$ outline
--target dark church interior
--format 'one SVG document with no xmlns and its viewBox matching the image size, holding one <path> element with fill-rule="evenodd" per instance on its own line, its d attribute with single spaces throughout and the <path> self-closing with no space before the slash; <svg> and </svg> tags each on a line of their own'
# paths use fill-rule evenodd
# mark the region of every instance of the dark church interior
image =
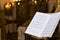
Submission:
<svg viewBox="0 0 60 40">
<path fill-rule="evenodd" d="M 30 23 L 36 12 L 49 13 L 56 13 L 60 11 L 60 0 L 0 0 L 0 40 L 60 40 L 60 22 L 58 23 L 57 28 L 56 28 L 54 33 L 52 37 L 50 39 L 49 37 L 43 38 L 38 38 L 24 33 Z"/>
</svg>

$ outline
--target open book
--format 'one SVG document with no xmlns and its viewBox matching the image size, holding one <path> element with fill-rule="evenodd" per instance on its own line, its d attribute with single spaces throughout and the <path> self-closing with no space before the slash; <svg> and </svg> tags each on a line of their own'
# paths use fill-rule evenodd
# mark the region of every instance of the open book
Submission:
<svg viewBox="0 0 60 40">
<path fill-rule="evenodd" d="M 26 30 L 25 33 L 31 35 L 38 37 L 52 37 L 53 34 L 56 28 L 60 18 L 60 12 L 56 13 L 50 13 L 52 14 L 47 13 L 43 13 L 37 12 L 36 13 L 29 25 Z"/>
</svg>

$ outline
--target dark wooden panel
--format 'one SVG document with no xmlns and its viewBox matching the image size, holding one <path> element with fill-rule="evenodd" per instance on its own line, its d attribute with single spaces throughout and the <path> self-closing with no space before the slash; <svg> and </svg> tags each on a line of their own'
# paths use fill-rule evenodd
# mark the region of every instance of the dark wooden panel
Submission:
<svg viewBox="0 0 60 40">
<path fill-rule="evenodd" d="M 0 22 L 1 34 L 1 40 L 8 40 L 6 38 L 6 34 L 5 25 L 6 21 L 5 23 L 5 14 L 2 10 L 0 13 Z"/>
</svg>

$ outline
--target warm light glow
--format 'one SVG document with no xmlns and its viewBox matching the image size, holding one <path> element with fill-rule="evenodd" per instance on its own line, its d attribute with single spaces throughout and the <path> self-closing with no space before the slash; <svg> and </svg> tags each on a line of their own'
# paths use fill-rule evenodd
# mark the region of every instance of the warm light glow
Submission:
<svg viewBox="0 0 60 40">
<path fill-rule="evenodd" d="M 10 2 L 15 2 L 17 0 L 10 0 Z"/>
<path fill-rule="evenodd" d="M 11 8 L 11 4 L 9 3 L 8 2 L 5 6 L 6 9 L 10 9 Z"/>
<path fill-rule="evenodd" d="M 20 1 L 22 0 L 18 0 Z"/>
<path fill-rule="evenodd" d="M 33 1 L 35 0 L 31 0 Z"/>
<path fill-rule="evenodd" d="M 36 0 L 32 0 L 32 4 L 37 4 L 37 1 Z"/>
<path fill-rule="evenodd" d="M 20 5 L 20 3 L 17 4 Z"/>
<path fill-rule="evenodd" d="M 17 1 L 19 0 L 14 0 Z"/>
<path fill-rule="evenodd" d="M 12 3 L 13 6 L 16 4 Z"/>
<path fill-rule="evenodd" d="M 37 1 L 33 1 L 36 3 L 37 3 Z"/>
</svg>

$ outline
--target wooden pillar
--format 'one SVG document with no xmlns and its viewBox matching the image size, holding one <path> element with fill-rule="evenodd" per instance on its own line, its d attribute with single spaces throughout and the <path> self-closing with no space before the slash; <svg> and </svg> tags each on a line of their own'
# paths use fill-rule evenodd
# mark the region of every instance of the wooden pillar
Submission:
<svg viewBox="0 0 60 40">
<path fill-rule="evenodd" d="M 6 37 L 6 33 L 5 30 L 6 32 L 5 27 L 5 22 L 6 24 L 5 19 L 5 15 L 3 11 L 0 11 L 0 22 L 1 34 L 1 40 L 7 40 Z"/>
</svg>

